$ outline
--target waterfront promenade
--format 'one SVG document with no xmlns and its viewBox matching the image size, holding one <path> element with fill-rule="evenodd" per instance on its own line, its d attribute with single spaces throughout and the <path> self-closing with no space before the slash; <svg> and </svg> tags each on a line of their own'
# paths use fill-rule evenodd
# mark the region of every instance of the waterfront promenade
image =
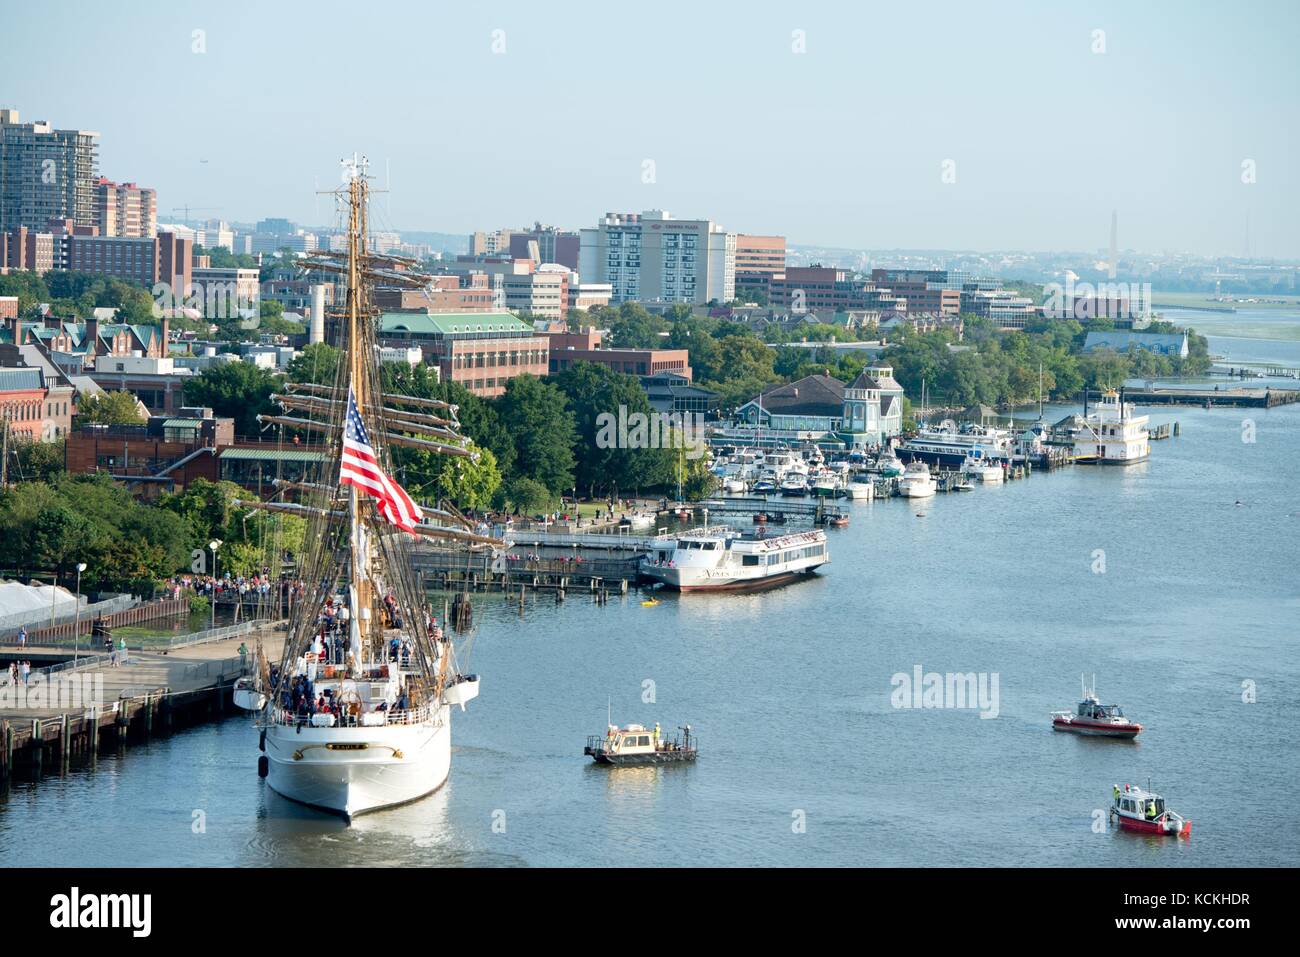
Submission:
<svg viewBox="0 0 1300 957">
<path fill-rule="evenodd" d="M 11 687 L 0 681 L 0 785 L 20 773 L 38 777 L 47 770 L 66 771 L 73 757 L 95 759 L 103 746 L 123 747 L 135 740 L 147 740 L 152 734 L 218 717 L 232 710 L 231 686 L 253 661 L 251 653 L 260 634 L 265 652 L 276 659 L 282 650 L 285 632 L 268 624 L 245 634 L 186 646 L 173 651 L 128 651 L 124 662 L 114 668 L 108 655 L 99 653 L 43 668 L 50 651 L 39 654 L 13 646 L 0 646 L 0 659 L 25 658 L 34 664 L 27 686 Z M 241 658 L 238 648 L 245 643 L 251 654 Z"/>
</svg>

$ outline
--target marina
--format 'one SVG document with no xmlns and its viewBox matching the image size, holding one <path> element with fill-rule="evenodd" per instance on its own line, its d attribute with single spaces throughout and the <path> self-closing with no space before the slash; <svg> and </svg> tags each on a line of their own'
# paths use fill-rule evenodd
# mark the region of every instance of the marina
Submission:
<svg viewBox="0 0 1300 957">
<path fill-rule="evenodd" d="M 257 734 L 227 704 L 226 717 L 101 752 L 97 764 L 73 759 L 68 772 L 31 779 L 23 759 L 0 801 L 0 830 L 7 864 L 72 853 L 102 867 L 144 862 L 329 865 L 341 852 L 365 862 L 559 865 L 724 863 L 719 838 L 744 847 L 747 859 L 768 865 L 926 865 L 965 860 L 1004 865 L 1127 866 L 1137 853 L 1162 866 L 1284 864 L 1292 854 L 1249 823 L 1287 798 L 1296 781 L 1290 765 L 1266 758 L 1286 751 L 1290 733 L 1282 710 L 1242 701 L 1244 680 L 1264 690 L 1300 682 L 1295 658 L 1286 652 L 1295 588 L 1294 505 L 1272 476 L 1300 466 L 1294 442 L 1240 443 L 1240 420 L 1217 410 L 1179 409 L 1182 435 L 1125 469 L 1070 469 L 902 508 L 897 500 L 852 503 L 853 524 L 828 535 L 833 562 L 808 580 L 756 594 L 662 594 L 649 608 L 636 593 L 557 604 L 549 593 L 475 593 L 475 668 L 493 687 L 458 723 L 452 783 L 424 801 L 357 818 L 353 825 L 286 801 L 256 777 Z M 686 716 L 709 748 L 686 775 L 653 768 L 605 768 L 576 752 L 604 717 L 607 691 L 617 712 L 670 728 Z M 1000 716 L 986 722 L 968 710 L 894 711 L 888 677 L 914 664 L 1001 674 Z M 1196 824 L 1195 839 L 1140 845 L 1141 834 L 1091 833 L 1092 811 L 1110 804 L 1110 782 L 1150 776 Z M 1139 715 L 1144 729 L 1133 742 L 1054 732 L 1046 716 L 1063 706 L 1081 671 L 1096 672 L 1108 699 Z M 729 737 L 726 728 L 776 719 L 787 729 L 761 757 Z M 1250 574 L 1242 575 L 1240 550 L 1177 548 L 1191 521 L 1200 539 L 1248 541 Z M 1268 410 L 1260 435 L 1282 437 L 1300 425 L 1293 406 Z M 1013 810 L 1004 801 L 1007 761 L 1013 761 L 1030 805 Z M 820 747 L 842 755 L 810 786 L 803 756 Z M 1218 800 L 1248 766 L 1258 779 L 1231 810 Z M 192 783 L 183 806 L 151 799 L 178 778 Z M 206 808 L 210 827 L 205 839 L 188 837 L 191 807 Z M 89 804 L 99 809 L 75 834 L 55 824 Z M 519 739 L 520 726 L 542 727 L 543 753 Z M 493 834 L 487 812 L 499 807 L 513 824 L 505 834 Z M 791 809 L 807 812 L 808 833 L 790 838 Z M 944 587 L 919 597 L 913 567 Z M 696 808 L 685 826 L 702 841 L 682 842 L 682 802 Z M 537 788 L 556 796 L 554 807 L 521 798 Z M 654 679 L 659 705 L 640 702 L 646 677 Z M 918 817 L 890 810 L 921 802 L 934 813 Z M 604 821 L 601 839 L 591 840 L 592 818 Z M 1054 405 L 1051 421 L 1079 409 Z M 1105 549 L 1106 572 L 1097 573 L 1097 548 Z M 1044 825 L 1024 828 L 1026 811 Z"/>
</svg>

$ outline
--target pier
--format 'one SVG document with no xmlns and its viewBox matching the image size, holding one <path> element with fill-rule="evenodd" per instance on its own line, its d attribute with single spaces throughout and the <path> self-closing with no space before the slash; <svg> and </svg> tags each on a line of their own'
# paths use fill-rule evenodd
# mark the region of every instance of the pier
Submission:
<svg viewBox="0 0 1300 957">
<path fill-rule="evenodd" d="M 707 514 L 717 516 L 743 516 L 750 517 L 762 514 L 769 516 L 766 524 L 786 524 L 794 522 L 813 524 L 826 524 L 848 514 L 845 508 L 829 503 L 823 498 L 808 499 L 771 495 L 767 496 L 737 496 L 710 499 L 699 503 L 699 509 Z"/>
<path fill-rule="evenodd" d="M 9 685 L 7 673 L 0 680 L 0 788 L 18 776 L 40 779 L 46 772 L 67 774 L 73 759 L 94 764 L 105 748 L 117 749 L 233 712 L 232 688 L 235 680 L 252 669 L 254 641 L 260 636 L 266 653 L 275 659 L 283 647 L 284 633 L 266 624 L 229 637 L 216 635 L 187 646 L 181 641 L 157 651 L 130 650 L 121 666 L 112 667 L 110 656 L 99 653 L 32 671 L 27 684 Z M 0 659 L 33 658 L 25 648 L 0 646 Z M 251 654 L 241 657 L 237 650 L 241 642 L 248 642 Z"/>
<path fill-rule="evenodd" d="M 1184 389 L 1159 387 L 1144 389 L 1124 388 L 1123 400 L 1139 405 L 1173 405 L 1210 407 L 1241 407 L 1268 408 L 1300 402 L 1300 390 L 1254 389 L 1239 387 L 1230 387 L 1215 389 Z M 1088 392 L 1089 401 L 1100 399 L 1101 393 Z"/>
<path fill-rule="evenodd" d="M 515 589 L 553 592 L 561 594 L 575 588 L 601 593 L 611 590 L 624 594 L 638 580 L 640 557 L 645 547 L 637 545 L 632 553 L 624 557 L 589 558 L 584 556 L 528 558 L 497 558 L 487 553 L 466 553 L 447 550 L 421 549 L 413 552 L 412 563 L 428 590 L 510 591 Z"/>
</svg>

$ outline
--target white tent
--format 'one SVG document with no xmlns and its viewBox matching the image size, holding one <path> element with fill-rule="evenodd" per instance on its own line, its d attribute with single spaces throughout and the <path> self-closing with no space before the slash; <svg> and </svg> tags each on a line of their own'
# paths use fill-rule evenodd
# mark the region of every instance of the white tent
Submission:
<svg viewBox="0 0 1300 957">
<path fill-rule="evenodd" d="M 0 581 L 0 626 L 15 628 L 22 624 L 33 624 L 48 623 L 52 614 L 56 618 L 75 613 L 77 603 L 77 597 L 66 588 L 36 583 L 26 585 L 16 581 Z"/>
</svg>

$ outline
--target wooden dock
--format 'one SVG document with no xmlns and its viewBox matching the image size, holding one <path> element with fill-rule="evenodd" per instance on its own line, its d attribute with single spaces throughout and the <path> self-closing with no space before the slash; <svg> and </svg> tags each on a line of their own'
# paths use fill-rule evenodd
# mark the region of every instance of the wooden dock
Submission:
<svg viewBox="0 0 1300 957">
<path fill-rule="evenodd" d="M 35 692 L 38 671 L 34 672 L 27 686 L 0 685 L 0 788 L 17 776 L 40 778 L 46 771 L 66 774 L 73 759 L 94 763 L 104 747 L 122 748 L 181 727 L 215 719 L 233 711 L 232 684 L 251 667 L 252 656 L 240 657 L 237 649 L 242 641 L 253 647 L 257 636 L 247 635 L 185 647 L 176 653 L 129 651 L 125 663 L 113 668 L 107 655 L 96 655 L 38 672 L 45 694 L 39 697 Z M 277 658 L 284 644 L 284 632 L 266 627 L 261 632 L 265 653 Z M 32 658 L 26 649 L 0 646 L 0 656 Z"/>
<path fill-rule="evenodd" d="M 612 591 L 624 593 L 638 581 L 640 554 L 618 558 L 573 558 L 495 559 L 489 554 L 478 554 L 419 548 L 413 553 L 412 564 L 421 577 L 426 589 L 450 591 L 465 590 L 478 591 L 528 589 L 561 593 L 574 588 L 584 589 L 597 593 Z"/>
<path fill-rule="evenodd" d="M 1140 405 L 1198 406 L 1206 408 L 1223 407 L 1239 407 L 1270 408 L 1300 402 L 1300 390 L 1283 390 L 1268 388 L 1225 387 L 1217 389 L 1194 389 L 1160 388 L 1141 389 L 1125 388 L 1122 395 L 1125 401 Z M 1101 396 L 1095 390 L 1089 394 L 1089 401 L 1097 401 Z"/>
</svg>

